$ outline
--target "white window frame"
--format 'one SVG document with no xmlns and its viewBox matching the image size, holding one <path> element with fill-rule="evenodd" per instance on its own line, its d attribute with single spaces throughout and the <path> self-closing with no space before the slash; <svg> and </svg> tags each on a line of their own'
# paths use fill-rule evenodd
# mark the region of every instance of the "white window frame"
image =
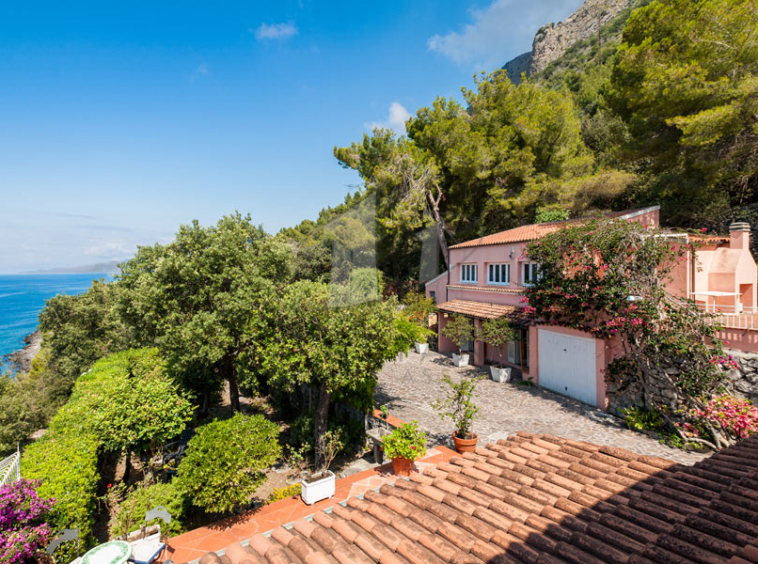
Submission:
<svg viewBox="0 0 758 564">
<path fill-rule="evenodd" d="M 488 285 L 497 285 L 506 286 L 510 285 L 510 279 L 511 267 L 510 263 L 489 263 L 487 266 L 487 281 Z M 498 275 L 493 277 L 493 273 Z M 500 280 L 496 279 L 500 278 Z"/>
<path fill-rule="evenodd" d="M 526 262 L 521 264 L 521 280 L 522 286 L 529 286 L 533 285 L 535 281 L 539 280 L 540 276 L 539 271 L 538 264 L 533 262 Z M 531 271 L 532 279 L 531 281 L 526 281 L 526 274 L 528 267 Z"/>
<path fill-rule="evenodd" d="M 478 284 L 478 267 L 477 263 L 464 263 L 460 265 L 459 276 L 460 282 L 466 284 Z"/>
</svg>

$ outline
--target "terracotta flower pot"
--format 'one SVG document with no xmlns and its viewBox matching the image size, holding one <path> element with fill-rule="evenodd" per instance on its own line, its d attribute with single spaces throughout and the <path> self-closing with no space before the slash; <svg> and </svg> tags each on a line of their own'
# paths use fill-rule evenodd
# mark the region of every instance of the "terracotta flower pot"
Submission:
<svg viewBox="0 0 758 564">
<path fill-rule="evenodd" d="M 478 441 L 478 435 L 474 434 L 474 437 L 471 439 L 463 439 L 458 437 L 455 432 L 452 435 L 456 451 L 461 454 L 467 452 L 474 452 L 476 445 Z"/>
<path fill-rule="evenodd" d="M 393 470 L 396 475 L 405 477 L 410 476 L 413 468 L 414 461 L 403 458 L 393 458 L 392 460 Z"/>
</svg>

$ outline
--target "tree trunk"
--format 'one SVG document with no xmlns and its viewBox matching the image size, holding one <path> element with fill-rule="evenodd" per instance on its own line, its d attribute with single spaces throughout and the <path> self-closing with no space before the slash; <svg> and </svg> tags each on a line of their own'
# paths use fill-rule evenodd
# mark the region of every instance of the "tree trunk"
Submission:
<svg viewBox="0 0 758 564">
<path fill-rule="evenodd" d="M 125 455 L 125 467 L 123 476 L 122 480 L 127 485 L 130 477 L 131 463 L 131 454 L 128 450 Z"/>
<path fill-rule="evenodd" d="M 328 413 L 330 404 L 331 394 L 328 390 L 326 383 L 322 382 L 319 388 L 319 396 L 314 425 L 315 429 L 315 466 L 317 471 L 322 469 L 324 462 L 324 435 L 327 431 Z"/>
<path fill-rule="evenodd" d="M 233 414 L 240 411 L 240 404 L 239 395 L 240 395 L 237 369 L 232 355 L 228 354 L 225 359 L 226 370 L 226 374 L 229 384 L 229 389 L 231 413 Z"/>
<path fill-rule="evenodd" d="M 435 221 L 438 240 L 445 264 L 446 269 L 450 268 L 449 249 L 445 234 L 447 230 L 444 219 L 441 215 L 439 209 L 439 199 L 435 200 L 430 191 L 428 189 L 426 193 L 430 210 Z"/>
</svg>

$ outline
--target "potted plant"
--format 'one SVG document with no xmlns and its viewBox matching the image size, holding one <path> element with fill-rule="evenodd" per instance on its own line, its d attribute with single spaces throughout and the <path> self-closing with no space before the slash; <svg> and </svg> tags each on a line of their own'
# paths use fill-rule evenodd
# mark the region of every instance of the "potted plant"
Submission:
<svg viewBox="0 0 758 564">
<path fill-rule="evenodd" d="M 425 338 L 434 333 L 429 328 L 429 316 L 436 311 L 436 306 L 434 300 L 418 292 L 410 292 L 406 295 L 404 312 L 411 323 L 421 330 L 414 335 L 416 352 L 420 354 L 424 354 L 428 353 L 429 345 Z"/>
<path fill-rule="evenodd" d="M 463 316 L 453 315 L 442 330 L 442 334 L 453 342 L 458 348 L 459 354 L 453 354 L 453 361 L 456 367 L 467 366 L 469 359 L 469 355 L 462 352 L 462 347 L 471 341 L 474 336 L 474 330 L 470 319 Z"/>
<path fill-rule="evenodd" d="M 414 461 L 426 455 L 426 444 L 427 440 L 426 433 L 419 429 L 417 421 L 412 421 L 400 427 L 395 428 L 390 434 L 384 437 L 382 446 L 386 455 L 392 459 L 394 473 L 399 476 L 409 476 L 412 470 Z"/>
<path fill-rule="evenodd" d="M 438 413 L 441 419 L 451 419 L 455 426 L 452 436 L 456 451 L 461 453 L 474 451 L 479 437 L 472 432 L 472 423 L 479 410 L 472 400 L 475 391 L 476 379 L 472 378 L 461 378 L 460 382 L 456 382 L 445 374 L 442 380 L 445 398 L 433 402 L 432 406 Z"/>
<path fill-rule="evenodd" d="M 491 379 L 497 382 L 506 382 L 510 380 L 512 368 L 503 366 L 503 353 L 502 349 L 508 342 L 516 339 L 516 331 L 510 321 L 504 317 L 485 321 L 477 332 L 477 338 L 496 349 L 498 353 L 499 362 L 497 366 L 490 365 Z"/>
<path fill-rule="evenodd" d="M 335 492 L 335 487 L 336 479 L 335 475 L 329 468 L 334 459 L 343 446 L 341 439 L 341 433 L 338 431 L 327 431 L 323 437 L 323 446 L 322 451 L 324 461 L 323 466 L 308 474 L 304 475 L 301 481 L 302 488 L 301 493 L 301 497 L 304 503 L 311 505 L 319 501 L 332 497 Z"/>
<path fill-rule="evenodd" d="M 398 361 L 401 355 L 406 355 L 411 347 L 415 346 L 416 352 L 422 354 L 428 352 L 428 344 L 426 340 L 429 335 L 434 334 L 431 330 L 415 323 L 402 312 L 397 315 L 395 322 L 396 333 L 395 342 L 395 348 L 397 352 Z"/>
</svg>

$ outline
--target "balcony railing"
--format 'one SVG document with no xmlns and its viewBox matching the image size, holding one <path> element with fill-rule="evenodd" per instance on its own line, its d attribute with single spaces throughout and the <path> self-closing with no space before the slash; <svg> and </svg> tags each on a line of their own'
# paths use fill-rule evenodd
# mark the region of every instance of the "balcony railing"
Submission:
<svg viewBox="0 0 758 564">
<path fill-rule="evenodd" d="M 0 462 L 0 487 L 13 483 L 21 478 L 20 469 L 20 453 L 17 449 L 17 451 Z"/>
<path fill-rule="evenodd" d="M 699 305 L 700 309 L 712 315 L 713 324 L 728 328 L 758 330 L 758 308 L 752 307 L 727 305 L 716 305 L 710 304 L 706 306 Z"/>
</svg>

